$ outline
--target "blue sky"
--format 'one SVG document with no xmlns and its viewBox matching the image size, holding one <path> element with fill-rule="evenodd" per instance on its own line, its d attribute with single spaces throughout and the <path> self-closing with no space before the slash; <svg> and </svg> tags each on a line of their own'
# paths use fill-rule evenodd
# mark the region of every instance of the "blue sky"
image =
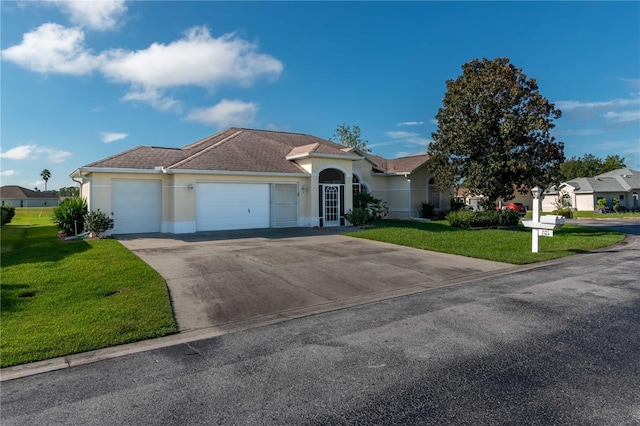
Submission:
<svg viewBox="0 0 640 426">
<path fill-rule="evenodd" d="M 627 166 L 640 170 L 640 2 L 257 2 L 16 2 L 1 1 L 1 184 L 45 188 L 38 174 L 44 167 L 51 171 L 49 190 L 73 184 L 68 175 L 76 168 L 139 145 L 180 147 L 232 126 L 299 132 L 329 139 L 338 124 L 359 125 L 373 153 L 391 158 L 425 152 L 436 126 L 434 119 L 445 92 L 445 81 L 460 76 L 462 64 L 476 58 L 507 57 L 528 76 L 537 79 L 541 93 L 563 111 L 563 117 L 555 122 L 554 136 L 565 143 L 566 158 L 590 153 L 602 158 L 613 153 L 625 157 Z"/>
</svg>

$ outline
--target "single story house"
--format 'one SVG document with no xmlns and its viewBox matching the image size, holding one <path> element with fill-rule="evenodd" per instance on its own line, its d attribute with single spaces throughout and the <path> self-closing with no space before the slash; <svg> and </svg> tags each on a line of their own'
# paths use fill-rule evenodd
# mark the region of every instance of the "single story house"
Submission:
<svg viewBox="0 0 640 426">
<path fill-rule="evenodd" d="M 592 177 L 581 177 L 564 182 L 543 195 L 542 206 L 542 211 L 551 211 L 555 209 L 560 196 L 574 209 L 580 211 L 595 211 L 598 207 L 597 201 L 603 198 L 607 200 L 606 206 L 611 207 L 613 198 L 619 199 L 619 204 L 629 210 L 640 210 L 640 203 L 638 199 L 640 192 L 640 171 L 625 168 L 615 170 Z"/>
<path fill-rule="evenodd" d="M 36 191 L 15 185 L 8 185 L 0 187 L 0 197 L 2 205 L 10 205 L 14 207 L 31 207 L 58 206 L 59 202 L 59 197 L 53 193 Z"/>
<path fill-rule="evenodd" d="M 310 135 L 239 128 L 231 128 L 180 148 L 140 146 L 79 168 L 71 174 L 72 179 L 81 185 L 81 194 L 87 201 L 90 210 L 100 209 L 104 213 L 113 215 L 115 234 L 158 232 L 180 234 L 200 231 L 281 227 L 327 227 L 345 225 L 345 213 L 353 208 L 353 194 L 364 190 L 389 204 L 389 218 L 406 219 L 417 216 L 421 202 L 429 201 L 442 210 L 448 207 L 449 193 L 440 193 L 433 184 L 433 177 L 426 165 L 427 155 L 422 155 L 393 159 L 386 159 Z"/>
</svg>

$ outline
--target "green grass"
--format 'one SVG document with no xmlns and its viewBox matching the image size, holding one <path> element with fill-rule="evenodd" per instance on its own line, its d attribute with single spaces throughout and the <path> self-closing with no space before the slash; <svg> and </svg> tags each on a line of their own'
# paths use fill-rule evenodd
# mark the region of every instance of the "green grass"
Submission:
<svg viewBox="0 0 640 426">
<path fill-rule="evenodd" d="M 1 240 L 2 244 L 0 298 L 0 365 L 4 367 L 166 335 L 177 331 L 165 282 L 160 275 L 114 239 L 63 242 L 57 236 L 57 231 L 50 221 L 50 210 L 35 208 L 18 209 L 11 224 L 2 226 Z"/>
<path fill-rule="evenodd" d="M 554 231 L 554 237 L 540 237 L 539 253 L 531 253 L 531 231 L 521 226 L 514 230 L 496 229 L 471 230 L 451 227 L 446 221 L 437 221 L 428 223 L 393 221 L 379 221 L 371 229 L 345 234 L 350 236 L 385 242 L 422 249 L 521 265 L 582 253 L 614 244 L 624 240 L 624 235 L 618 232 L 589 227 L 566 225 L 561 229 Z"/>
<path fill-rule="evenodd" d="M 640 212 L 633 212 L 611 213 L 596 213 L 592 211 L 574 211 L 573 214 L 574 218 L 607 219 L 617 219 L 629 217 L 640 218 Z"/>
</svg>

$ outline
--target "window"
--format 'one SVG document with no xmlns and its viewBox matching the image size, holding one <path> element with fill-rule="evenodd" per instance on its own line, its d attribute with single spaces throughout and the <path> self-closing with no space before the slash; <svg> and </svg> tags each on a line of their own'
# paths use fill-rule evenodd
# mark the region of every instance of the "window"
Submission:
<svg viewBox="0 0 640 426">
<path fill-rule="evenodd" d="M 428 189 L 427 193 L 428 203 L 431 203 L 435 209 L 441 209 L 440 200 L 440 194 L 436 185 L 435 186 L 435 181 L 433 177 L 428 181 Z"/>
<path fill-rule="evenodd" d="M 621 201 L 624 201 L 624 196 L 622 193 L 619 197 L 620 202 Z"/>
<path fill-rule="evenodd" d="M 356 195 L 363 192 L 369 192 L 368 187 L 367 189 L 366 185 L 362 184 L 359 179 L 356 175 L 353 175 L 352 181 L 353 195 Z"/>
</svg>

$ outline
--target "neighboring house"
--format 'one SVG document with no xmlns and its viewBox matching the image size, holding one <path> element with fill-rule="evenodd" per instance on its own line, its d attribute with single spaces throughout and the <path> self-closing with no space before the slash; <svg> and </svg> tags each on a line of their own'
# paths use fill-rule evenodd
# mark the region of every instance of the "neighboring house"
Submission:
<svg viewBox="0 0 640 426">
<path fill-rule="evenodd" d="M 483 195 L 478 195 L 472 196 L 469 189 L 465 188 L 458 188 L 457 193 L 457 198 L 464 201 L 466 205 L 470 207 L 474 210 L 478 210 L 482 208 L 482 204 L 487 198 Z M 514 185 L 513 197 L 508 202 L 522 203 L 528 211 L 531 209 L 533 204 L 533 198 L 530 191 L 527 190 L 527 194 L 521 194 Z M 502 200 L 498 201 L 499 206 Z"/>
<path fill-rule="evenodd" d="M 198 231 L 279 227 L 326 227 L 345 225 L 345 213 L 352 209 L 354 194 L 365 190 L 389 204 L 389 218 L 404 219 L 416 216 L 420 202 L 431 201 L 439 208 L 445 208 L 449 195 L 440 193 L 433 184 L 432 176 L 426 167 L 427 155 L 422 155 L 389 160 L 309 135 L 237 128 L 231 128 L 181 148 L 168 148 L 141 146 L 79 168 L 70 175 L 81 184 L 81 195 L 87 199 L 90 210 L 98 209 L 107 214 L 113 214 L 115 225 L 112 233 L 143 233 L 147 232 L 190 233 Z"/>
<path fill-rule="evenodd" d="M 563 197 L 573 209 L 581 211 L 593 211 L 598 208 L 597 201 L 602 198 L 607 199 L 607 207 L 612 207 L 612 200 L 615 198 L 619 200 L 619 204 L 630 210 L 640 210 L 640 204 L 638 197 L 640 193 L 640 171 L 629 169 L 619 169 L 591 177 L 581 177 L 564 182 L 557 187 L 544 194 L 542 204 L 542 211 L 553 211 L 556 207 L 558 197 Z"/>
<path fill-rule="evenodd" d="M 58 206 L 59 202 L 59 197 L 49 192 L 34 191 L 29 189 L 14 185 L 9 185 L 0 187 L 0 197 L 2 205 L 10 205 L 14 207 L 33 207 L 54 206 Z"/>
</svg>

